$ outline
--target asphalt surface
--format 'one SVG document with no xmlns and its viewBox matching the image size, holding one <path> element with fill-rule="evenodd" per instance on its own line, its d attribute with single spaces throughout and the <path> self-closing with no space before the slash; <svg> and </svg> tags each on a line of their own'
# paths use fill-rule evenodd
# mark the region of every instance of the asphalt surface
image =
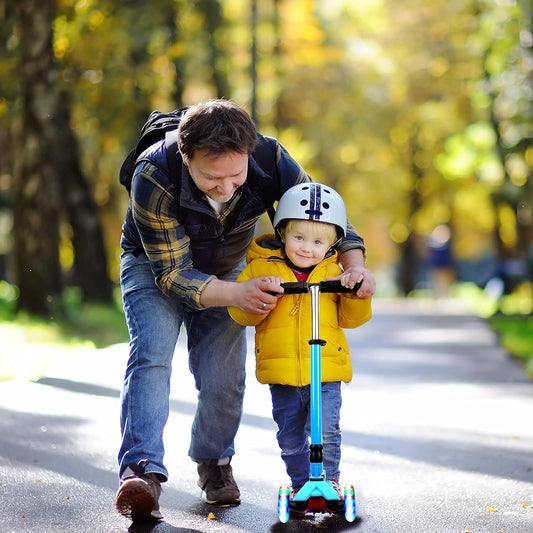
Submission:
<svg viewBox="0 0 533 533">
<path fill-rule="evenodd" d="M 187 458 L 188 441 L 196 394 L 187 365 L 183 341 L 177 347 L 172 385 L 171 414 L 165 435 L 167 465 L 171 475 L 160 500 L 165 521 L 157 524 L 132 524 L 115 512 L 113 504 L 117 485 L 116 458 L 119 442 L 118 418 L 119 390 L 127 356 L 127 345 L 118 345 L 74 358 L 63 353 L 42 378 L 35 382 L 9 380 L 0 383 L 0 532 L 30 533 L 113 532 L 191 533 L 196 532 L 306 533 L 318 531 L 376 533 L 518 533 L 533 532 L 533 386 L 520 367 L 497 346 L 496 338 L 483 321 L 460 309 L 444 302 L 418 304 L 405 302 L 389 303 L 377 301 L 372 321 L 358 330 L 347 331 L 353 355 L 356 377 L 343 391 L 342 425 L 343 431 L 342 483 L 355 484 L 358 516 L 353 524 L 340 517 L 321 515 L 281 524 L 277 516 L 277 489 L 287 482 L 275 439 L 268 389 L 255 382 L 253 360 L 250 356 L 244 416 L 236 443 L 237 453 L 232 464 L 243 497 L 240 507 L 218 508 L 204 504 L 197 486 L 195 465 Z"/>
</svg>

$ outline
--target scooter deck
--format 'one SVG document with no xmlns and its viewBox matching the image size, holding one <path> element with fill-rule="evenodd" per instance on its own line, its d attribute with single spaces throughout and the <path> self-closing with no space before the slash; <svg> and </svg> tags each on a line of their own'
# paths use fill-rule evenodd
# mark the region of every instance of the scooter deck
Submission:
<svg viewBox="0 0 533 533">
<path fill-rule="evenodd" d="M 310 480 L 304 484 L 304 485 L 292 498 L 293 501 L 306 501 L 312 497 L 322 497 L 327 500 L 340 500 L 340 497 L 331 484 L 323 480 Z"/>
<path fill-rule="evenodd" d="M 289 509 L 295 516 L 302 516 L 307 513 L 326 512 L 337 514 L 344 514 L 345 508 L 344 499 L 341 499 L 331 484 L 323 480 L 310 480 L 295 494 L 289 503 Z"/>
</svg>

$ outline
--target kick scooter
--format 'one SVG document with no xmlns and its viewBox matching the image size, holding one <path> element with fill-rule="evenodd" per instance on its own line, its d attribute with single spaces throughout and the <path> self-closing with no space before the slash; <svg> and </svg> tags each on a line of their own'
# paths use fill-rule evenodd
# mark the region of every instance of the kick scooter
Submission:
<svg viewBox="0 0 533 533">
<path fill-rule="evenodd" d="M 309 342 L 310 346 L 310 418 L 311 422 L 310 455 L 310 478 L 299 491 L 290 499 L 290 487 L 281 485 L 278 495 L 278 518 L 283 524 L 288 521 L 290 514 L 302 516 L 308 513 L 325 513 L 344 514 L 347 521 L 351 522 L 355 521 L 356 511 L 355 491 L 353 485 L 345 485 L 343 499 L 326 479 L 326 474 L 323 468 L 322 422 L 321 381 L 321 348 L 326 342 L 319 337 L 319 293 L 357 292 L 362 283 L 358 283 L 352 290 L 341 285 L 340 281 L 324 281 L 319 283 L 297 282 L 282 283 L 284 294 L 298 294 L 311 293 L 312 327 L 312 337 Z"/>
</svg>

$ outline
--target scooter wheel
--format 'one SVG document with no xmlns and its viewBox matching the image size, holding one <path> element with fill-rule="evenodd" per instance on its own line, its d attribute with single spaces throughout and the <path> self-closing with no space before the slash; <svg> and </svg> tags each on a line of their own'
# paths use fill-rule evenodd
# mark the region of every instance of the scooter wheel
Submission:
<svg viewBox="0 0 533 533">
<path fill-rule="evenodd" d="M 356 509 L 355 490 L 353 485 L 346 485 L 344 488 L 344 499 L 345 517 L 348 522 L 354 522 L 356 515 Z"/>
<path fill-rule="evenodd" d="M 290 488 L 287 486 L 281 486 L 279 490 L 278 497 L 278 515 L 280 522 L 284 523 L 288 522 L 289 518 L 289 506 Z"/>
</svg>

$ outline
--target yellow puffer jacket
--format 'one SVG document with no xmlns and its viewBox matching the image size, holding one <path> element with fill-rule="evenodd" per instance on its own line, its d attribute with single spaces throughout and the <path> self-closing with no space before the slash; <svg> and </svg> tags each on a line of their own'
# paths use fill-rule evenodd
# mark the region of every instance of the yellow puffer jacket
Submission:
<svg viewBox="0 0 533 533">
<path fill-rule="evenodd" d="M 241 325 L 256 327 L 255 344 L 256 366 L 256 375 L 259 382 L 270 384 L 282 384 L 294 386 L 302 386 L 310 384 L 310 346 L 308 342 L 312 336 L 311 294 L 287 295 L 280 298 L 275 309 L 265 315 L 256 315 L 235 307 L 228 308 L 233 319 Z M 352 378 L 352 366 L 347 341 L 342 328 L 354 328 L 360 326 L 371 318 L 371 299 L 362 300 L 343 295 L 324 293 L 320 295 L 320 338 L 326 341 L 326 345 L 321 348 L 321 376 L 323 382 L 340 381 L 349 382 Z M 283 278 L 286 282 L 297 281 L 293 272 L 285 262 L 279 244 L 276 247 L 274 235 L 264 235 L 253 240 L 247 255 L 248 264 L 236 281 L 244 281 L 255 277 L 274 276 Z M 340 275 L 341 269 L 337 262 L 337 252 L 328 257 L 315 267 L 308 277 L 308 282 L 317 282 Z"/>
</svg>

